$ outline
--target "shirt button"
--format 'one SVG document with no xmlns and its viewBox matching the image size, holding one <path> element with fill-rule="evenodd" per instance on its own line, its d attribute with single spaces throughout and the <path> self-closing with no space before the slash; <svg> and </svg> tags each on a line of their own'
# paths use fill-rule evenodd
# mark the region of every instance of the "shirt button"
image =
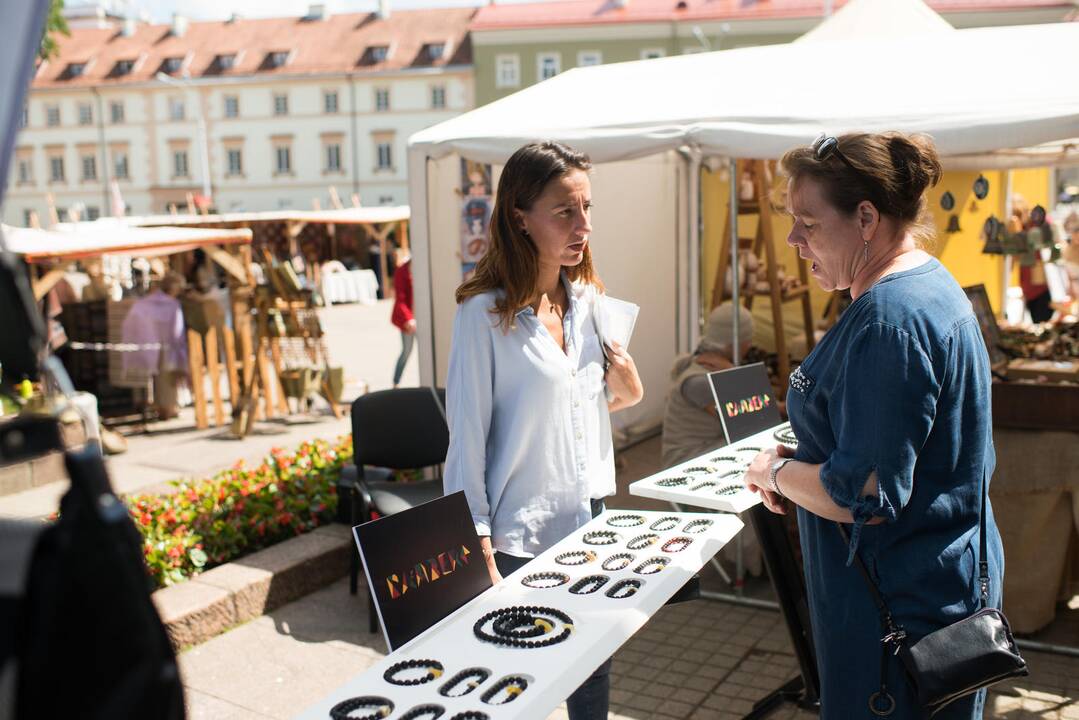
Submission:
<svg viewBox="0 0 1079 720">
<path fill-rule="evenodd" d="M 580 404 L 578 400 L 574 400 L 573 403 L 573 407 L 579 407 Z"/>
<path fill-rule="evenodd" d="M 581 432 L 577 432 L 576 434 L 576 438 L 577 440 L 581 440 L 583 437 L 582 433 Z"/>
<path fill-rule="evenodd" d="M 571 376 L 575 376 L 576 374 L 576 369 L 572 369 L 574 370 L 571 370 Z"/>
</svg>

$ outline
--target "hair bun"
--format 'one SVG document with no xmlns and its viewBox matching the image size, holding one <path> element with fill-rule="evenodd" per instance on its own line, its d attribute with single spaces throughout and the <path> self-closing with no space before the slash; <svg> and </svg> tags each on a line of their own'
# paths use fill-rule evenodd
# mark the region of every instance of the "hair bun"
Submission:
<svg viewBox="0 0 1079 720">
<path fill-rule="evenodd" d="M 893 165 L 900 176 L 907 181 L 901 191 L 910 205 L 916 205 L 928 187 L 936 185 L 940 181 L 943 171 L 939 157 L 931 138 L 923 134 L 906 135 L 892 132 L 888 137 L 888 147 Z"/>
</svg>

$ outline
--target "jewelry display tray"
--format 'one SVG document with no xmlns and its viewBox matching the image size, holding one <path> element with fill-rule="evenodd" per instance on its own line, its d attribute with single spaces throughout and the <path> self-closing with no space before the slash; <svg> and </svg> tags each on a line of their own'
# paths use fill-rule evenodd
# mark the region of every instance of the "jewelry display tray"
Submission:
<svg viewBox="0 0 1079 720">
<path fill-rule="evenodd" d="M 515 572 L 298 715 L 296 720 L 328 720 L 331 708 L 341 701 L 358 696 L 377 696 L 391 700 L 395 709 L 383 718 L 395 720 L 419 705 L 435 704 L 445 709 L 439 720 L 451 720 L 458 712 L 479 711 L 491 719 L 542 720 L 655 614 L 694 574 L 744 527 L 734 515 L 609 509 Z M 489 612 L 513 606 L 549 607 L 566 613 L 573 619 L 573 631 L 566 641 L 540 648 L 507 647 L 482 641 L 474 636 L 473 624 Z M 438 661 L 445 667 L 440 677 L 424 684 L 404 687 L 388 683 L 383 677 L 385 670 L 402 661 L 428 659 Z M 438 689 L 462 670 L 484 667 L 491 674 L 473 690 L 462 697 L 444 697 Z M 485 691 L 507 676 L 525 677 L 529 686 L 510 702 L 493 706 L 480 700 Z M 543 571 L 569 574 L 569 582 L 553 588 L 532 588 L 522 585 L 523 578 Z M 608 583 L 592 594 L 576 595 L 568 591 L 576 581 L 590 575 L 608 575 Z M 630 598 L 610 598 L 604 593 L 622 579 L 643 580 L 643 585 Z M 560 565 L 554 557 L 577 550 L 591 550 L 597 557 L 581 565 Z M 582 541 L 585 534 L 600 530 L 618 532 L 618 542 L 605 545 L 587 545 Z M 632 569 L 652 557 L 667 557 L 671 562 L 655 574 L 639 575 Z M 614 553 L 632 553 L 635 560 L 621 570 L 605 571 L 600 565 Z M 652 545 L 640 550 L 627 550 L 626 543 L 645 533 L 660 536 Z M 626 515 L 643 516 L 644 523 L 631 527 L 611 527 L 609 518 Z M 694 541 L 679 552 L 664 552 L 661 545 L 676 537 L 690 537 Z M 667 531 L 651 530 L 649 526 L 666 517 L 678 518 L 677 524 Z M 705 529 L 692 535 L 682 530 L 694 520 L 711 521 Z"/>
<path fill-rule="evenodd" d="M 760 496 L 744 486 L 742 475 L 759 450 L 747 450 L 751 448 L 768 449 L 780 444 L 775 435 L 778 431 L 790 428 L 789 423 L 783 423 L 732 444 L 715 449 L 690 460 L 630 484 L 629 488 L 630 494 L 690 506 L 706 508 L 728 513 L 741 513 L 760 502 Z M 733 485 L 741 486 L 737 491 L 726 495 L 716 495 L 716 489 Z M 688 474 L 684 470 L 706 466 L 714 467 L 717 471 Z M 712 458 L 736 455 L 738 462 L 723 461 L 715 462 Z M 684 484 L 668 486 L 681 477 L 689 478 Z M 708 482 L 717 484 L 710 487 L 698 488 Z M 740 468 L 740 473 L 724 477 Z"/>
</svg>

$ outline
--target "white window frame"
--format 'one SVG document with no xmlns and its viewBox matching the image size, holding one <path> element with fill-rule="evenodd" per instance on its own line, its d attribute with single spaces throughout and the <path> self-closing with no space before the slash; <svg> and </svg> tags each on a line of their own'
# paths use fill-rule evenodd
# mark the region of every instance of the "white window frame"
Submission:
<svg viewBox="0 0 1079 720">
<path fill-rule="evenodd" d="M 584 50 L 577 53 L 577 67 L 587 67 L 603 64 L 603 55 L 601 50 Z M 588 62 L 588 58 L 594 58 L 594 62 Z"/>
<path fill-rule="evenodd" d="M 127 152 L 120 151 L 112 153 L 113 169 L 113 177 L 118 180 L 126 180 L 130 179 L 129 157 Z M 121 167 L 124 172 L 121 173 Z"/>
<path fill-rule="evenodd" d="M 446 95 L 446 86 L 441 84 L 431 86 L 431 109 L 441 110 L 447 108 Z"/>
<path fill-rule="evenodd" d="M 542 52 L 537 54 L 536 67 L 536 81 L 539 82 L 549 78 L 544 76 L 543 72 L 545 63 L 549 60 L 553 61 L 555 72 L 549 77 L 554 77 L 562 71 L 561 64 L 561 53 L 557 52 Z"/>
<path fill-rule="evenodd" d="M 430 62 L 436 62 L 445 57 L 447 49 L 447 43 L 443 42 L 434 42 L 430 43 L 427 43 L 425 47 L 427 58 Z M 435 48 L 440 48 L 436 55 Z"/>
<path fill-rule="evenodd" d="M 45 106 L 46 124 L 47 127 L 58 127 L 62 124 L 60 104 L 48 104 Z"/>
<path fill-rule="evenodd" d="M 168 115 L 170 120 L 176 122 L 184 121 L 186 118 L 186 108 L 182 98 L 174 97 L 170 97 L 168 101 Z"/>
<path fill-rule="evenodd" d="M 32 158 L 28 157 L 17 158 L 17 183 L 21 185 L 29 184 L 33 184 L 33 169 Z"/>
<path fill-rule="evenodd" d="M 234 177 L 243 175 L 243 152 L 241 147 L 231 147 L 226 149 L 226 175 Z M 233 158 L 235 157 L 237 161 L 234 167 Z"/>
<path fill-rule="evenodd" d="M 274 116 L 287 116 L 289 113 L 289 101 L 287 93 L 274 93 L 273 96 L 272 108 Z"/>
<path fill-rule="evenodd" d="M 286 143 L 281 143 L 274 146 L 274 175 L 287 175 L 292 174 L 293 168 L 291 150 L 291 145 Z M 282 164 L 282 157 L 286 162 Z"/>
<path fill-rule="evenodd" d="M 49 158 L 49 182 L 66 182 L 66 174 L 64 164 L 64 157 L 61 155 L 51 155 Z M 59 168 L 59 173 L 55 172 Z"/>
<path fill-rule="evenodd" d="M 190 178 L 190 159 L 187 149 L 174 149 L 172 153 L 173 178 Z"/>
<path fill-rule="evenodd" d="M 29 109 L 28 105 L 24 105 L 20 112 L 20 116 L 18 128 L 22 129 L 27 127 L 29 123 Z"/>
<path fill-rule="evenodd" d="M 378 63 L 385 62 L 389 57 L 390 48 L 389 45 L 378 45 L 376 46 L 370 46 L 369 52 L 372 63 Z"/>
<path fill-rule="evenodd" d="M 89 103 L 78 103 L 78 124 L 83 126 L 92 125 L 93 123 L 93 106 Z"/>
<path fill-rule="evenodd" d="M 667 54 L 665 48 L 655 47 L 643 48 L 640 52 L 640 59 L 644 60 L 651 59 L 656 59 L 666 57 Z"/>
<path fill-rule="evenodd" d="M 390 89 L 388 88 L 375 88 L 374 107 L 376 112 L 386 112 L 390 111 L 391 106 Z M 384 97 L 385 102 L 381 102 Z"/>
<path fill-rule="evenodd" d="M 126 111 L 125 106 L 122 100 L 115 100 L 110 102 L 110 120 L 112 124 L 123 124 L 126 120 Z"/>
<path fill-rule="evenodd" d="M 376 142 L 376 161 L 377 159 L 376 169 L 380 171 L 393 171 L 393 141 Z"/>
<path fill-rule="evenodd" d="M 342 172 L 341 155 L 341 142 L 329 142 L 324 145 L 324 171 L 328 173 L 335 173 Z M 330 151 L 335 150 L 337 151 L 334 153 Z"/>
<path fill-rule="evenodd" d="M 224 96 L 223 101 L 223 116 L 227 119 L 239 118 L 240 114 L 239 101 L 239 96 L 235 94 L 229 94 Z"/>
<path fill-rule="evenodd" d="M 521 83 L 521 79 L 520 58 L 519 54 L 501 54 L 495 56 L 495 80 L 497 88 L 507 88 L 520 87 Z M 503 71 L 510 70 L 509 74 Z"/>
<path fill-rule="evenodd" d="M 96 167 L 96 156 L 92 154 L 80 156 L 81 181 L 96 181 L 98 178 Z M 90 170 L 89 174 L 86 169 Z"/>
<path fill-rule="evenodd" d="M 327 90 L 323 92 L 323 110 L 324 114 L 336 114 L 340 112 L 339 93 L 335 90 Z"/>
</svg>

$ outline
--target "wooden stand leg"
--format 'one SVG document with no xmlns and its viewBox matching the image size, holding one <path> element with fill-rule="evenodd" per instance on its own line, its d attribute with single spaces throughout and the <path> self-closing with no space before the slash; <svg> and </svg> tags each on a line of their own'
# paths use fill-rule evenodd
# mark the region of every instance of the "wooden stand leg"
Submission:
<svg viewBox="0 0 1079 720">
<path fill-rule="evenodd" d="M 286 416 L 290 414 L 290 410 L 282 379 L 284 369 L 284 365 L 280 349 L 280 342 L 278 338 L 274 338 L 270 340 L 270 347 L 273 360 L 273 365 L 278 382 L 274 385 L 277 396 L 277 406 L 279 411 Z"/>
<path fill-rule="evenodd" d="M 220 385 L 220 375 L 219 352 L 216 327 L 210 327 L 205 337 L 206 353 L 206 364 L 209 376 L 214 407 L 214 427 L 224 426 L 224 413 L 222 395 Z"/>
<path fill-rule="evenodd" d="M 189 371 L 194 399 L 196 427 L 200 429 L 208 428 L 208 424 L 204 378 L 205 368 L 201 335 L 193 330 L 187 329 L 189 364 Z"/>
<path fill-rule="evenodd" d="M 229 391 L 229 396 L 230 404 L 234 410 L 238 403 L 241 391 L 238 375 L 238 370 L 236 354 L 235 337 L 234 332 L 229 327 L 222 327 L 222 340 L 224 345 L 226 369 Z"/>
</svg>

